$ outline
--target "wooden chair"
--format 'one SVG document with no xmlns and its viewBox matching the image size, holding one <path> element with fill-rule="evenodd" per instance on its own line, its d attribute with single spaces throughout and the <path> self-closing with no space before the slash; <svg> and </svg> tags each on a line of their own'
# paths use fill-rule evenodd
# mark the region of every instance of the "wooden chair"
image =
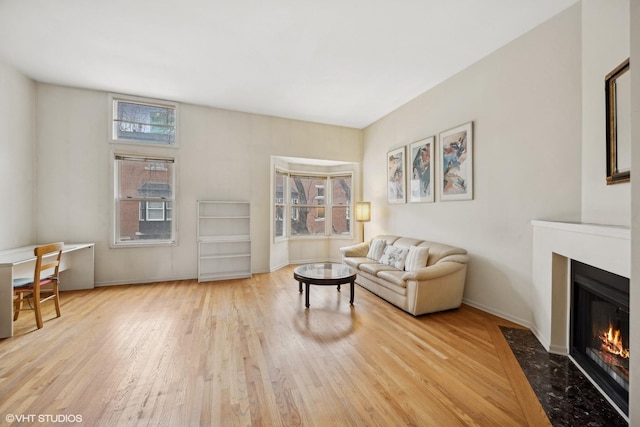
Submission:
<svg viewBox="0 0 640 427">
<path fill-rule="evenodd" d="M 61 316 L 59 301 L 58 284 L 59 286 L 59 270 L 63 247 L 62 241 L 55 243 L 39 246 L 34 249 L 34 255 L 37 257 L 35 269 L 33 278 L 18 278 L 13 280 L 14 296 L 14 321 L 18 319 L 20 311 L 29 310 L 34 310 L 38 329 L 43 327 L 41 304 L 46 301 L 50 300 L 54 300 L 57 317 Z M 43 258 L 55 253 L 57 253 L 55 260 L 49 261 L 47 258 L 43 263 Z M 43 277 L 40 276 L 53 269 L 53 274 Z M 23 308 L 23 304 L 26 299 L 29 306 L 28 308 Z"/>
</svg>

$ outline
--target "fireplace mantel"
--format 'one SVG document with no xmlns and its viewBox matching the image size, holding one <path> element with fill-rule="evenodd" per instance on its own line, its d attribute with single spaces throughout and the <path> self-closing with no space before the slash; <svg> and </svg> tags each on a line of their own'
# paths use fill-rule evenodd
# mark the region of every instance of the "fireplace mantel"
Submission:
<svg viewBox="0 0 640 427">
<path fill-rule="evenodd" d="M 533 232 L 532 278 L 533 286 L 531 298 L 532 316 L 531 330 L 547 350 L 552 353 L 568 355 L 569 345 L 570 260 L 575 260 L 626 277 L 630 277 L 631 264 L 630 259 L 631 233 L 629 227 L 584 223 L 532 220 Z"/>
<path fill-rule="evenodd" d="M 573 222 L 545 221 L 546 220 L 532 220 L 531 223 L 534 227 L 543 227 L 558 230 L 570 232 L 596 235 L 630 240 L 630 233 L 631 231 L 629 227 L 613 225 L 607 225 L 591 223 Z"/>
</svg>

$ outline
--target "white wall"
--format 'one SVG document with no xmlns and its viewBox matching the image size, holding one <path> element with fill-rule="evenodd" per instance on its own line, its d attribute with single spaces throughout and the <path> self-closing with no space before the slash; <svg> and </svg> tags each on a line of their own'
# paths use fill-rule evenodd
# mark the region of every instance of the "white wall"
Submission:
<svg viewBox="0 0 640 427">
<path fill-rule="evenodd" d="M 607 74 L 629 57 L 630 33 L 629 18 L 629 0 L 592 0 L 582 2 L 582 138 L 582 222 L 630 226 L 630 194 L 631 184 L 627 183 L 606 186 L 606 175 L 605 140 L 606 134 L 604 80 Z"/>
<path fill-rule="evenodd" d="M 640 349 L 640 193 L 638 189 L 637 172 L 630 186 L 634 189 L 631 193 L 631 207 L 632 211 L 631 220 L 631 280 L 630 309 L 631 338 L 629 348 Z M 640 67 L 631 66 L 632 106 L 632 141 L 636 141 L 632 146 L 632 172 L 640 171 L 640 147 L 637 142 L 640 141 Z M 630 55 L 632 64 L 640 64 L 640 1 L 632 0 L 630 7 L 630 16 L 631 40 Z M 640 351 L 634 350 L 631 354 L 630 402 L 638 402 L 640 398 Z M 630 426 L 640 426 L 640 404 L 630 404 Z"/>
<path fill-rule="evenodd" d="M 35 190 L 35 83 L 11 67 L 0 62 L 0 123 L 0 250 L 31 244 L 35 238 L 34 202 Z"/>
<path fill-rule="evenodd" d="M 580 5 L 575 5 L 365 129 L 365 148 L 363 165 L 364 199 L 372 201 L 373 221 L 367 224 L 367 238 L 380 233 L 398 234 L 457 245 L 470 251 L 470 261 L 464 298 L 466 302 L 528 326 L 532 317 L 529 302 L 531 287 L 532 231 L 530 219 L 580 220 L 581 198 L 581 160 Z M 474 121 L 474 200 L 423 204 L 388 205 L 386 201 L 385 157 L 387 150 L 443 131 L 468 121 Z M 436 176 L 441 169 L 436 161 Z"/>
<path fill-rule="evenodd" d="M 108 141 L 108 95 L 103 92 L 37 84 L 37 139 L 39 172 L 48 165 L 55 165 L 56 174 L 38 173 L 37 224 L 38 238 L 44 240 L 87 241 L 96 242 L 95 273 L 96 284 L 135 283 L 196 277 L 197 268 L 196 225 L 196 200 L 249 200 L 252 204 L 252 269 L 254 273 L 270 271 L 271 239 L 270 229 L 271 155 L 359 162 L 362 152 L 362 134 L 359 130 L 222 110 L 186 104 L 180 106 L 179 118 L 180 148 L 168 151 L 178 157 L 177 196 L 178 245 L 170 247 L 109 249 L 111 200 L 110 145 Z"/>
</svg>

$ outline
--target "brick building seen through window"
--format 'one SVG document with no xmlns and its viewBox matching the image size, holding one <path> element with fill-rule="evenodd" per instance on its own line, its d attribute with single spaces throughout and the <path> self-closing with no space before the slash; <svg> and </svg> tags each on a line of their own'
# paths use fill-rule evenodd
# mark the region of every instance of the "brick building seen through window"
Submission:
<svg viewBox="0 0 640 427">
<path fill-rule="evenodd" d="M 284 212 L 288 209 L 290 213 L 289 218 L 289 228 L 291 236 L 334 235 L 348 235 L 351 231 L 350 211 L 351 207 L 351 175 L 331 176 L 306 176 L 293 174 L 287 175 L 279 171 L 276 175 L 275 213 L 275 237 L 284 237 Z M 289 200 L 284 200 L 285 185 L 289 190 Z M 330 222 L 327 217 L 327 213 L 330 217 Z"/>
<path fill-rule="evenodd" d="M 173 240 L 173 188 L 172 190 L 174 165 L 171 161 L 128 158 L 118 158 L 119 196 L 119 235 L 117 240 L 122 242 L 138 240 L 153 240 L 168 241 Z"/>
</svg>

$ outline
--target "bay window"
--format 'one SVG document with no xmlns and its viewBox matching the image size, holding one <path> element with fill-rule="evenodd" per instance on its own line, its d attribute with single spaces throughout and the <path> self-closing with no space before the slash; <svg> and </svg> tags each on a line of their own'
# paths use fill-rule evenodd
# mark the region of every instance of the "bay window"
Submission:
<svg viewBox="0 0 640 427">
<path fill-rule="evenodd" d="M 330 174 L 310 174 L 292 173 L 276 169 L 274 187 L 274 238 L 297 237 L 340 236 L 352 234 L 350 213 L 351 207 L 352 173 Z"/>
</svg>

